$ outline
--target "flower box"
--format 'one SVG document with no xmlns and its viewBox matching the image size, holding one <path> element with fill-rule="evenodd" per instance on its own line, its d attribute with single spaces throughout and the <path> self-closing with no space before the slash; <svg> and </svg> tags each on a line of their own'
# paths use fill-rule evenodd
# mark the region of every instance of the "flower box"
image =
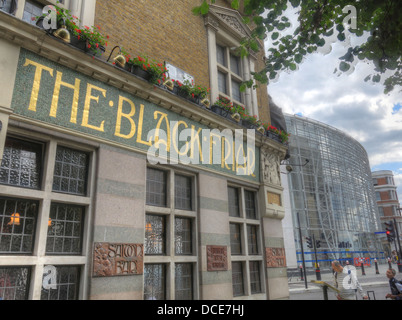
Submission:
<svg viewBox="0 0 402 320">
<path fill-rule="evenodd" d="M 132 68 L 131 72 L 135 75 L 147 81 L 149 81 L 151 77 L 151 75 L 148 71 L 144 70 L 139 66 L 137 65 L 133 65 Z"/>
<path fill-rule="evenodd" d="M 268 129 L 265 133 L 265 135 L 273 140 L 277 141 L 281 143 L 282 143 L 281 139 L 279 135 L 271 131 L 268 131 Z"/>
<path fill-rule="evenodd" d="M 226 117 L 229 112 L 229 111 L 219 106 L 214 104 L 215 105 L 212 105 L 210 109 L 211 109 L 211 111 L 223 117 Z"/>
<path fill-rule="evenodd" d="M 200 99 L 198 96 L 194 95 L 190 95 L 187 91 L 183 89 L 179 86 L 176 84 L 175 83 L 175 87 L 176 89 L 174 91 L 178 96 L 183 97 L 183 98 L 192 102 L 198 104 L 200 103 Z"/>
<path fill-rule="evenodd" d="M 253 123 L 247 120 L 244 119 L 243 118 L 241 123 L 243 127 L 244 126 L 247 129 L 255 129 L 257 128 L 256 124 Z"/>
</svg>

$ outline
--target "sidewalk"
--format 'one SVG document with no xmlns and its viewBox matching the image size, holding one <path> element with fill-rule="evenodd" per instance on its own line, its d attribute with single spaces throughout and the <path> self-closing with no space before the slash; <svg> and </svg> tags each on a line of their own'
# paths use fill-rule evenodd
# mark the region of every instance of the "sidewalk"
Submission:
<svg viewBox="0 0 402 320">
<path fill-rule="evenodd" d="M 389 285 L 388 279 L 386 276 L 386 271 L 389 267 L 388 263 L 385 264 L 379 264 L 378 267 L 379 274 L 376 274 L 376 270 L 374 264 L 368 267 L 366 266 L 364 267 L 365 275 L 362 275 L 362 271 L 361 267 L 356 267 L 357 271 L 357 276 L 360 283 L 366 287 L 377 285 Z M 311 272 L 311 269 L 307 276 L 307 290 L 305 287 L 305 281 L 300 279 L 300 270 L 296 277 L 295 272 L 292 278 L 290 278 L 288 282 L 289 288 L 289 292 L 294 293 L 300 293 L 312 291 L 317 290 L 322 290 L 322 287 L 318 285 L 310 282 L 313 280 L 317 280 L 315 272 Z M 333 275 L 332 270 L 328 268 L 321 270 L 321 280 L 327 282 L 332 285 L 333 283 Z M 392 268 L 397 271 L 397 279 L 398 275 L 402 275 L 398 272 L 398 268 L 396 264 L 392 264 Z"/>
</svg>

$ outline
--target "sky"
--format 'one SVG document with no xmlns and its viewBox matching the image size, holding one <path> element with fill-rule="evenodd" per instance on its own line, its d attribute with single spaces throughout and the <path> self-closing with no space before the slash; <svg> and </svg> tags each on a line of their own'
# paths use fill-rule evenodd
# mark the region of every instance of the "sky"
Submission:
<svg viewBox="0 0 402 320">
<path fill-rule="evenodd" d="M 399 201 L 402 208 L 402 88 L 397 88 L 388 94 L 383 93 L 384 88 L 380 83 L 375 85 L 370 82 L 364 82 L 364 78 L 372 72 L 372 66 L 366 63 L 357 63 L 352 73 L 344 74 L 333 73 L 340 63 L 339 57 L 345 54 L 347 47 L 339 43 L 333 43 L 332 46 L 325 46 L 328 52 L 312 54 L 305 59 L 296 71 L 288 73 L 284 72 L 274 81 L 270 82 L 268 86 L 268 91 L 276 105 L 280 107 L 284 113 L 301 115 L 332 126 L 345 132 L 358 141 L 367 151 L 372 171 L 383 170 L 389 170 L 393 171 Z M 358 43 L 359 39 L 349 38 L 352 44 Z M 270 45 L 269 40 L 265 44 L 267 50 Z"/>
</svg>

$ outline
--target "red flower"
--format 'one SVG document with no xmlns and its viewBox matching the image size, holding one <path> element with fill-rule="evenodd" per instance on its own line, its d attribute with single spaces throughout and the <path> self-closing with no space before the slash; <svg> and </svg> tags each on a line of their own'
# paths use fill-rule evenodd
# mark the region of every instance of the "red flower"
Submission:
<svg viewBox="0 0 402 320">
<path fill-rule="evenodd" d="M 91 48 L 91 44 L 88 44 L 88 48 Z"/>
</svg>

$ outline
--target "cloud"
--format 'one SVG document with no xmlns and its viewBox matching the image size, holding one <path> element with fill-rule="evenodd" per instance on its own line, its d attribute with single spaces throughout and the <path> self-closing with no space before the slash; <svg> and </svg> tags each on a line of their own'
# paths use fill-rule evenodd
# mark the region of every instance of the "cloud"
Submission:
<svg viewBox="0 0 402 320">
<path fill-rule="evenodd" d="M 282 74 L 277 82 L 268 84 L 268 91 L 277 105 L 282 108 L 283 112 L 291 114 L 299 114 L 332 126 L 348 134 L 362 144 L 368 154 L 370 165 L 378 170 L 390 170 L 389 165 L 397 162 L 398 166 L 393 169 L 399 200 L 402 204 L 402 93 L 399 88 L 388 94 L 383 94 L 383 85 L 364 82 L 364 78 L 370 73 L 370 66 L 363 64 L 357 64 L 353 73 L 339 76 L 333 73 L 333 69 L 339 64 L 338 56 L 345 49 L 341 46 L 334 45 L 330 55 L 314 54 L 307 58 L 296 72 Z"/>
</svg>

